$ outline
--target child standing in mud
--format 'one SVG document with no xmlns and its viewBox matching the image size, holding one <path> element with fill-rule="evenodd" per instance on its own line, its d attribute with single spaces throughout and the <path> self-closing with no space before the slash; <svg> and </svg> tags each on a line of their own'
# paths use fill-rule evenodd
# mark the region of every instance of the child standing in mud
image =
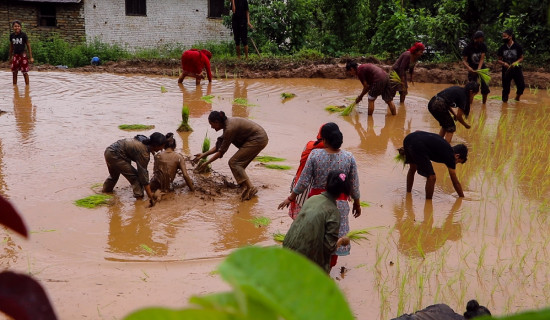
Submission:
<svg viewBox="0 0 550 320">
<path fill-rule="evenodd" d="M 10 34 L 9 41 L 10 41 L 9 52 L 9 61 L 11 61 L 11 68 L 13 75 L 13 84 L 16 85 L 18 72 L 20 70 L 24 76 L 25 84 L 29 86 L 29 78 L 28 74 L 29 68 L 29 60 L 32 64 L 33 62 L 31 46 L 26 33 L 22 32 L 22 26 L 20 21 L 17 20 L 12 23 L 12 25 L 14 32 Z M 28 52 L 28 58 L 26 57 Z"/>
<path fill-rule="evenodd" d="M 198 166 L 197 171 L 201 171 L 214 161 L 223 157 L 231 144 L 235 145 L 239 150 L 229 159 L 228 163 L 231 170 L 236 181 L 240 186 L 245 186 L 241 196 L 241 200 L 248 200 L 255 196 L 258 191 L 252 184 L 245 170 L 252 160 L 264 149 L 268 142 L 268 136 L 264 129 L 256 123 L 248 119 L 235 117 L 228 119 L 223 111 L 212 111 L 208 118 L 211 128 L 217 131 L 223 130 L 223 134 L 218 140 L 215 146 L 205 153 L 196 154 L 193 160 L 195 164 L 201 159 L 205 158 L 213 154 L 211 158 Z"/>
</svg>

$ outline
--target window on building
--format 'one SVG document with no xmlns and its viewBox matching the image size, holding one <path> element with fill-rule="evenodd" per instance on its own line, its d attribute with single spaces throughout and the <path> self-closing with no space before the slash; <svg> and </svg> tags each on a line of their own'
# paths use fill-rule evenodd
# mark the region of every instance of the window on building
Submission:
<svg viewBox="0 0 550 320">
<path fill-rule="evenodd" d="M 125 0 L 126 8 L 126 15 L 139 16 L 146 16 L 146 0 Z"/>
<path fill-rule="evenodd" d="M 211 18 L 221 18 L 223 14 L 224 15 L 230 14 L 229 13 L 229 8 L 225 8 L 225 0 L 208 0 L 209 2 L 209 10 L 208 17 Z"/>
<path fill-rule="evenodd" d="M 54 5 L 50 4 L 42 4 L 38 9 L 38 25 L 42 27 L 55 27 L 57 26 L 56 21 L 56 9 Z"/>
</svg>

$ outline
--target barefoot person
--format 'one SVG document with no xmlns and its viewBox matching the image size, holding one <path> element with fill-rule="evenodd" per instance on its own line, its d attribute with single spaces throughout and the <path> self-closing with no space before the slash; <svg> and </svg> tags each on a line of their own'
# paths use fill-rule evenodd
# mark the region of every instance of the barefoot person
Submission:
<svg viewBox="0 0 550 320">
<path fill-rule="evenodd" d="M 217 131 L 223 130 L 223 134 L 218 140 L 213 148 L 207 152 L 195 155 L 192 163 L 196 163 L 201 159 L 213 154 L 212 157 L 198 166 L 196 170 L 200 171 L 214 161 L 223 157 L 232 143 L 239 149 L 228 161 L 229 166 L 237 183 L 245 188 L 241 195 L 241 200 L 249 200 L 258 192 L 257 188 L 253 186 L 245 170 L 250 163 L 266 146 L 268 142 L 268 137 L 264 129 L 256 123 L 248 119 L 235 117 L 228 119 L 223 111 L 212 111 L 208 118 L 211 128 Z"/>
<path fill-rule="evenodd" d="M 149 181 L 149 176 L 147 168 L 150 158 L 150 154 L 159 151 L 163 149 L 167 138 L 161 133 L 155 132 L 148 138 L 142 135 L 138 135 L 133 138 L 123 139 L 119 140 L 106 148 L 104 155 L 109 173 L 109 177 L 105 181 L 103 185 L 103 192 L 109 193 L 112 192 L 121 174 L 129 181 L 132 186 L 134 197 L 139 199 L 143 198 L 144 194 L 143 190 L 144 188 L 150 200 L 151 205 L 154 205 L 154 200 Z M 131 164 L 132 161 L 136 163 L 137 170 Z"/>
<path fill-rule="evenodd" d="M 387 73 L 382 68 L 370 63 L 359 65 L 355 62 L 350 61 L 346 65 L 346 71 L 349 76 L 356 76 L 360 81 L 363 86 L 363 89 L 359 96 L 356 98 L 355 103 L 359 103 L 363 98 L 364 95 L 368 93 L 368 115 L 372 115 L 374 110 L 374 102 L 379 95 L 381 95 L 383 100 L 387 103 L 389 109 L 392 115 L 396 115 L 396 109 L 393 100 L 396 92 L 396 88 L 391 82 Z"/>
<path fill-rule="evenodd" d="M 29 69 L 29 60 L 32 64 L 33 62 L 31 46 L 26 33 L 22 32 L 22 26 L 20 21 L 17 20 L 12 23 L 12 25 L 14 32 L 10 34 L 9 39 L 10 43 L 9 48 L 9 61 L 11 61 L 11 68 L 13 75 L 13 84 L 16 85 L 17 81 L 18 71 L 20 70 L 24 76 L 25 84 L 29 86 L 29 77 L 28 73 Z"/>
<path fill-rule="evenodd" d="M 484 33 L 481 31 L 476 31 L 473 36 L 473 41 L 465 47 L 462 53 L 463 59 L 463 63 L 466 68 L 468 72 L 468 81 L 472 82 L 476 82 L 479 77 L 478 73 L 475 71 L 486 68 L 484 63 L 487 50 L 487 47 L 484 42 Z M 481 79 L 480 82 L 482 98 L 482 103 L 485 104 L 487 100 L 488 93 L 490 93 L 489 87 L 487 83 Z"/>
<path fill-rule="evenodd" d="M 253 28 L 252 24 L 250 22 L 250 16 L 249 9 L 248 0 L 231 0 L 232 16 L 232 27 L 236 49 L 237 56 L 240 60 L 241 56 L 241 43 L 244 48 L 245 58 L 248 59 L 248 27 Z"/>
<path fill-rule="evenodd" d="M 459 197 L 464 197 L 462 187 L 457 177 L 455 170 L 457 163 L 465 163 L 467 160 L 468 148 L 463 144 L 452 146 L 440 136 L 436 134 L 422 131 L 417 131 L 407 135 L 403 141 L 403 147 L 398 151 L 405 156 L 405 163 L 410 165 L 407 177 L 407 185 L 406 183 L 407 192 L 411 192 L 414 181 L 414 176 L 417 171 L 422 176 L 427 178 L 425 189 L 426 195 L 426 199 L 432 199 L 436 180 L 436 176 L 431 161 L 446 164 L 453 185 Z"/>
<path fill-rule="evenodd" d="M 406 51 L 401 54 L 392 67 L 392 68 L 399 76 L 401 80 L 401 84 L 398 88 L 400 95 L 400 102 L 404 103 L 406 96 L 408 93 L 407 70 L 409 72 L 411 84 L 413 81 L 413 76 L 414 68 L 416 63 L 420 57 L 424 53 L 425 47 L 421 42 L 416 42 L 413 46 Z"/>
<path fill-rule="evenodd" d="M 469 129 L 470 125 L 465 122 L 464 117 L 469 115 L 470 111 L 470 106 L 476 93 L 479 91 L 479 85 L 475 82 L 468 82 L 463 89 L 463 87 L 455 86 L 445 89 L 434 96 L 430 101 L 428 105 L 428 110 L 439 123 L 441 127 L 439 134 L 442 137 L 450 144 L 453 135 L 456 130 L 455 120 L 459 122 L 466 128 Z M 453 109 L 457 109 L 456 113 Z"/>
<path fill-rule="evenodd" d="M 345 237 L 339 238 L 340 220 L 340 213 L 335 200 L 343 193 L 350 194 L 350 181 L 343 171 L 334 170 L 329 172 L 327 176 L 326 187 L 326 191 L 311 197 L 305 202 L 298 216 L 293 222 L 285 236 L 283 247 L 293 250 L 302 254 L 317 264 L 328 273 L 331 271 L 331 256 L 335 253 L 337 246 L 349 244 L 349 238 Z"/>
<path fill-rule="evenodd" d="M 202 74 L 203 69 L 206 69 L 207 76 L 209 82 L 212 82 L 212 78 L 210 62 L 212 55 L 209 51 L 204 49 L 200 50 L 196 49 L 191 49 L 184 52 L 181 57 L 182 74 L 180 76 L 177 83 L 182 83 L 185 77 L 194 77 L 196 80 L 196 85 L 199 85 L 201 80 L 205 77 Z"/>
<path fill-rule="evenodd" d="M 519 102 L 520 96 L 524 93 L 525 85 L 524 78 L 521 65 L 520 64 L 524 59 L 522 47 L 514 39 L 512 30 L 507 30 L 502 33 L 502 40 L 503 44 L 499 49 L 497 53 L 498 57 L 498 63 L 502 65 L 502 101 L 507 103 L 510 91 L 511 81 L 514 80 L 517 88 L 515 100 Z"/>
<path fill-rule="evenodd" d="M 339 170 L 343 172 L 351 185 L 349 194 L 341 193 L 336 201 L 340 214 L 340 228 L 338 238 L 344 237 L 349 231 L 349 217 L 350 207 L 348 201 L 350 197 L 353 199 L 353 216 L 357 219 L 361 214 L 359 183 L 359 179 L 356 162 L 352 153 L 340 149 L 343 142 L 343 136 L 337 124 L 331 122 L 324 125 L 321 130 L 321 138 L 326 148 L 312 150 L 298 181 L 290 194 L 283 202 L 279 204 L 278 209 L 286 208 L 291 202 L 296 201 L 297 196 L 305 191 L 311 185 L 308 198 L 326 191 L 326 185 L 328 173 L 333 170 Z M 336 265 L 338 256 L 350 255 L 350 245 L 339 246 L 331 261 L 331 266 Z"/>
<path fill-rule="evenodd" d="M 166 136 L 165 150 L 156 154 L 154 158 L 154 163 L 153 176 L 150 182 L 151 191 L 155 193 L 156 200 L 160 200 L 159 192 L 168 192 L 172 190 L 172 184 L 176 176 L 178 170 L 182 173 L 184 180 L 191 191 L 194 191 L 194 185 L 187 172 L 184 157 L 179 153 L 175 152 L 176 146 L 176 142 L 173 136 L 173 133 L 168 133 Z"/>
</svg>

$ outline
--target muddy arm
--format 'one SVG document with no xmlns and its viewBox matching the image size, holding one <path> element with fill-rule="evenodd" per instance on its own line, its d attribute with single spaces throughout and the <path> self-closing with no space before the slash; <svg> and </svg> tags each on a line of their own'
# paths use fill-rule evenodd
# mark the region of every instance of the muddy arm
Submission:
<svg viewBox="0 0 550 320">
<path fill-rule="evenodd" d="M 464 197 L 464 194 L 460 183 L 456 175 L 456 173 L 455 169 L 448 168 L 449 174 L 455 190 L 458 194 L 459 197 Z"/>
<path fill-rule="evenodd" d="M 465 122 L 463 115 L 464 115 L 463 110 L 459 108 L 457 112 L 456 117 L 457 121 L 458 121 L 468 129 L 470 129 L 471 126 Z"/>
</svg>

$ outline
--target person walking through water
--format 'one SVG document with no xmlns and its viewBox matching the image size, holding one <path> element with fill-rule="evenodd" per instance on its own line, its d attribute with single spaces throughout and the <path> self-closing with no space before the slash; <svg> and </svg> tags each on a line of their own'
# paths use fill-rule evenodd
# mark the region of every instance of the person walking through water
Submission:
<svg viewBox="0 0 550 320">
<path fill-rule="evenodd" d="M 502 33 L 502 40 L 503 44 L 499 49 L 497 53 L 498 57 L 498 63 L 502 65 L 502 101 L 507 103 L 510 91 L 511 81 L 514 80 L 517 88 L 515 100 L 519 102 L 520 96 L 524 93 L 525 85 L 524 78 L 521 65 L 520 64 L 524 59 L 522 46 L 515 41 L 512 30 L 507 30 Z"/>
<path fill-rule="evenodd" d="M 477 82 L 477 79 L 480 78 L 480 82 L 482 98 L 482 103 L 485 104 L 487 100 L 488 95 L 490 91 L 488 84 L 480 77 L 476 71 L 477 70 L 485 69 L 486 67 L 484 63 L 487 51 L 487 47 L 484 41 L 484 33 L 481 31 L 476 31 L 473 36 L 473 41 L 468 44 L 464 49 L 462 53 L 463 61 L 462 61 L 468 72 L 467 79 L 471 82 Z"/>
<path fill-rule="evenodd" d="M 200 50 L 196 49 L 191 49 L 182 53 L 181 59 L 182 73 L 178 79 L 178 83 L 182 83 L 185 77 L 194 77 L 196 81 L 196 86 L 200 85 L 200 81 L 205 77 L 202 74 L 203 69 L 206 69 L 207 76 L 210 83 L 212 82 L 212 77 L 210 61 L 212 55 L 210 51 L 204 49 Z"/>
<path fill-rule="evenodd" d="M 342 193 L 336 200 L 340 215 L 340 227 L 338 237 L 344 237 L 349 231 L 349 213 L 350 209 L 348 201 L 350 196 L 353 200 L 353 216 L 357 219 L 361 214 L 359 183 L 359 179 L 356 162 L 351 153 L 340 149 L 343 142 L 343 136 L 337 124 L 331 122 L 324 125 L 321 130 L 321 138 L 326 148 L 312 150 L 308 158 L 305 166 L 296 185 L 290 194 L 283 202 L 279 204 L 278 209 L 282 209 L 289 206 L 290 203 L 296 200 L 297 196 L 302 193 L 311 185 L 311 189 L 309 193 L 308 198 L 326 191 L 326 185 L 328 173 L 333 170 L 343 171 L 351 186 L 349 194 Z M 335 255 L 333 255 L 331 262 L 331 267 L 337 264 L 338 256 L 350 255 L 350 244 L 338 247 Z M 299 218 L 301 213 L 297 213 Z"/>
<path fill-rule="evenodd" d="M 400 97 L 400 103 L 404 103 L 408 91 L 407 70 L 411 78 L 410 79 L 411 83 L 413 83 L 413 74 L 415 65 L 418 60 L 422 55 L 424 53 L 425 47 L 421 42 L 417 42 L 406 51 L 401 54 L 392 67 L 392 70 L 396 72 L 399 76 L 401 80 L 401 84 L 398 86 L 397 91 L 399 91 Z"/>
<path fill-rule="evenodd" d="M 109 173 L 109 177 L 104 182 L 102 191 L 108 194 L 112 192 L 121 174 L 129 181 L 132 187 L 134 198 L 141 199 L 144 195 L 144 188 L 149 198 L 151 206 L 155 203 L 153 195 L 150 186 L 150 182 L 147 167 L 150 160 L 150 154 L 162 150 L 166 142 L 166 137 L 161 133 L 155 132 L 148 138 L 142 135 L 138 135 L 133 138 L 122 139 L 117 141 L 106 148 L 104 155 Z M 131 164 L 132 161 L 136 163 L 136 169 Z"/>
<path fill-rule="evenodd" d="M 232 27 L 236 49 L 237 56 L 240 60 L 241 56 L 241 42 L 244 48 L 245 58 L 248 59 L 248 26 L 253 30 L 253 26 L 250 22 L 250 17 L 248 1 L 246 0 L 231 0 L 232 16 Z"/>
<path fill-rule="evenodd" d="M 455 171 L 457 163 L 465 163 L 467 160 L 468 148 L 463 144 L 459 144 L 452 147 L 447 141 L 437 134 L 421 131 L 416 131 L 406 136 L 403 142 L 403 147 L 399 149 L 399 153 L 405 157 L 405 163 L 410 165 L 407 175 L 406 189 L 409 194 L 412 190 L 414 180 L 414 176 L 416 172 L 427 178 L 425 187 L 426 199 L 432 199 L 436 180 L 436 176 L 431 161 L 446 164 L 453 186 L 459 197 L 464 197 L 463 190 Z"/>
<path fill-rule="evenodd" d="M 456 130 L 456 126 L 455 121 L 460 122 L 465 128 L 470 129 L 471 126 L 465 122 L 464 117 L 469 115 L 470 111 L 470 107 L 474 96 L 479 90 L 479 85 L 475 82 L 469 82 L 464 87 L 454 86 L 443 90 L 437 94 L 429 101 L 428 110 L 439 123 L 441 127 L 439 134 L 443 138 L 450 143 L 452 139 L 453 135 Z M 453 109 L 457 109 L 456 114 Z"/>
<path fill-rule="evenodd" d="M 218 138 L 215 147 L 204 153 L 196 154 L 192 161 L 196 164 L 201 159 L 206 158 L 211 155 L 210 159 L 197 166 L 197 171 L 201 172 L 203 168 L 207 167 L 211 163 L 216 160 L 223 157 L 231 144 L 235 145 L 239 150 L 229 159 L 228 164 L 236 181 L 241 186 L 245 186 L 241 196 L 241 200 L 248 200 L 255 196 L 258 190 L 251 182 L 245 170 L 252 160 L 265 148 L 268 143 L 268 136 L 264 129 L 256 123 L 248 119 L 235 117 L 228 118 L 223 111 L 212 111 L 208 118 L 211 128 L 217 131 L 223 130 L 222 136 Z"/>
<path fill-rule="evenodd" d="M 321 131 L 324 125 L 318 131 L 317 140 L 309 141 L 306 145 L 301 155 L 300 163 L 295 175 L 292 181 L 290 190 L 292 191 L 299 179 L 304 168 L 308 158 L 313 149 L 325 148 L 323 141 L 321 137 Z M 307 198 L 311 188 L 310 184 L 304 192 L 300 194 L 296 197 L 295 201 L 291 202 L 289 208 L 289 216 L 294 220 L 300 211 L 301 208 Z"/>
<path fill-rule="evenodd" d="M 363 89 L 359 96 L 356 98 L 355 103 L 362 101 L 364 95 L 368 93 L 368 116 L 372 115 L 374 111 L 374 102 L 379 95 L 382 95 L 382 99 L 386 102 L 392 115 L 396 115 L 396 109 L 393 100 L 396 92 L 397 86 L 390 81 L 389 76 L 382 68 L 370 63 L 359 65 L 356 62 L 350 61 L 346 65 L 346 73 L 350 76 L 356 76 L 360 81 L 363 86 Z"/>
<path fill-rule="evenodd" d="M 317 264 L 328 273 L 331 271 L 331 257 L 339 245 L 349 245 L 349 238 L 345 237 L 339 238 L 340 220 L 340 214 L 335 200 L 343 193 L 350 194 L 350 185 L 349 180 L 343 171 L 333 170 L 328 173 L 326 184 L 326 191 L 311 197 L 305 202 L 300 213 L 293 222 L 285 236 L 283 243 L 283 247 L 290 249 L 302 254 Z"/>
<path fill-rule="evenodd" d="M 19 69 L 22 72 L 26 85 L 29 85 L 29 77 L 28 72 L 30 68 L 28 62 L 33 63 L 34 61 L 32 54 L 31 46 L 26 33 L 22 32 L 22 26 L 20 21 L 16 20 L 12 24 L 14 32 L 9 35 L 9 61 L 11 61 L 11 68 L 13 76 L 13 84 L 17 85 L 17 78 Z"/>
<path fill-rule="evenodd" d="M 182 173 L 184 180 L 191 191 L 194 191 L 194 185 L 187 172 L 184 157 L 179 153 L 175 152 L 176 146 L 176 142 L 172 133 L 171 132 L 166 135 L 166 143 L 163 151 L 158 153 L 154 157 L 154 163 L 153 176 L 150 181 L 151 190 L 155 195 L 155 200 L 159 200 L 160 196 L 157 191 L 164 192 L 168 192 L 172 190 L 172 184 L 176 176 L 178 169 Z"/>
</svg>

